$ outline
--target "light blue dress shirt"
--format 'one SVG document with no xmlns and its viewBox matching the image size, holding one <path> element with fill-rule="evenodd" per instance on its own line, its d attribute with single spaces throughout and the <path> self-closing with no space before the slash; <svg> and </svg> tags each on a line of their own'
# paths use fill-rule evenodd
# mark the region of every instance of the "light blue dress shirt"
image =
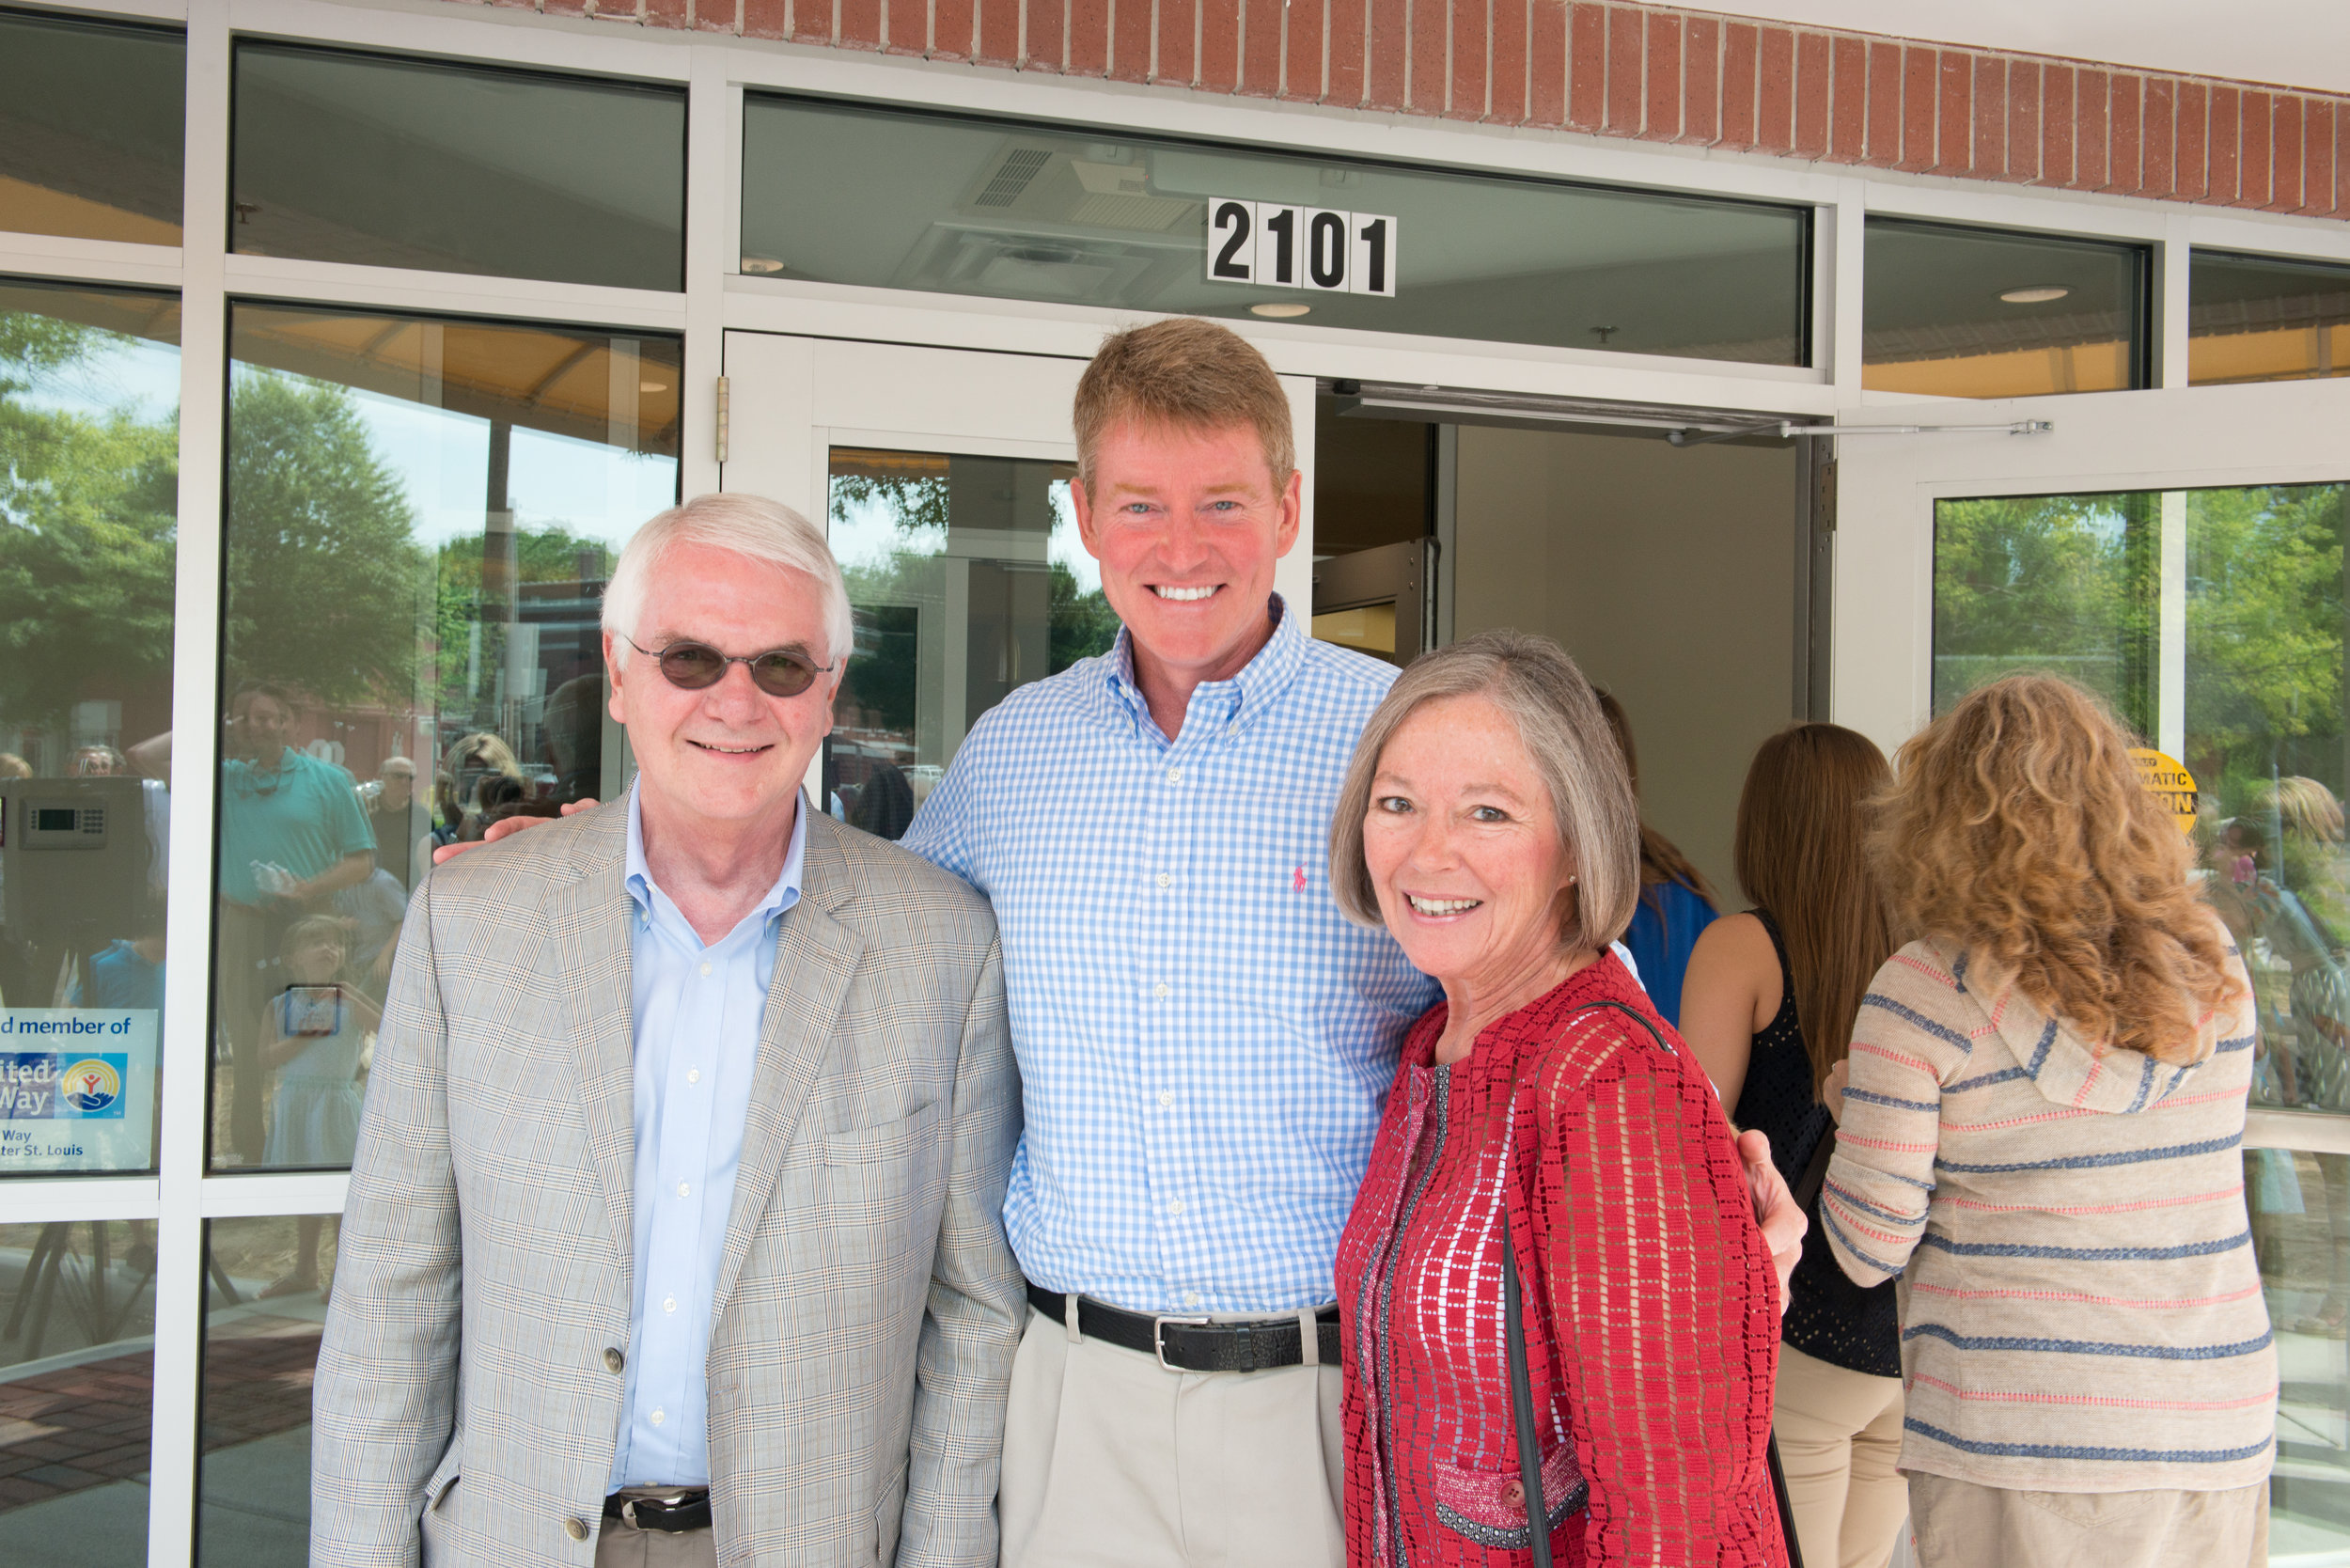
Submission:
<svg viewBox="0 0 2350 1568">
<path fill-rule="evenodd" d="M 802 799 L 780 876 L 762 901 L 717 943 L 706 946 L 646 867 L 638 793 L 631 789 L 624 884 L 632 902 L 634 1146 L 633 1327 L 611 1486 L 708 1484 L 706 1366 L 716 1289 L 744 1138 L 759 1038 L 778 944 L 778 923 L 800 897 L 807 807 Z"/>
</svg>

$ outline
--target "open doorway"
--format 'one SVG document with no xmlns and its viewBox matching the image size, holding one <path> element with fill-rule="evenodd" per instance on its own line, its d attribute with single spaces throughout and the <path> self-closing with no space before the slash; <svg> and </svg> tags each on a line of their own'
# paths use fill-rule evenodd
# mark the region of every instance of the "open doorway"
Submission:
<svg viewBox="0 0 2350 1568">
<path fill-rule="evenodd" d="M 1676 446 L 1661 429 L 1545 425 L 1502 417 L 1463 422 L 1374 416 L 1325 394 L 1316 430 L 1316 635 L 1402 662 L 1412 638 L 1362 613 L 1360 578 L 1391 572 L 1399 621 L 1413 616 L 1403 557 L 1390 569 L 1380 553 L 1426 552 L 1424 646 L 1505 626 L 1551 635 L 1626 707 L 1639 746 L 1643 816 L 1680 846 L 1726 898 L 1736 898 L 1731 849 L 1738 794 L 1755 745 L 1794 718 L 1811 716 L 1810 542 L 1812 525 L 1807 455 L 1796 443 L 1760 438 Z"/>
</svg>

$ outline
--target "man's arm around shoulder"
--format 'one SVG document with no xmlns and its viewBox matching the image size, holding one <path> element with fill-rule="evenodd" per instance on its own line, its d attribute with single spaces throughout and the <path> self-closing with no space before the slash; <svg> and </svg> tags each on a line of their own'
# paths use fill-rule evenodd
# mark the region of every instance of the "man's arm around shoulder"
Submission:
<svg viewBox="0 0 2350 1568">
<path fill-rule="evenodd" d="M 418 887 L 404 922 L 383 1029 L 379 1037 L 338 1243 L 335 1287 L 315 1381 L 312 1449 L 311 1563 L 317 1568 L 417 1564 L 426 1485 L 448 1451 L 454 1421 L 460 1331 L 460 1224 L 448 1138 L 446 1066 L 447 1035 L 432 927 L 432 882 Z"/>
<path fill-rule="evenodd" d="M 992 942 L 970 998 L 963 1033 L 952 1112 L 954 1155 L 919 1344 L 907 1490 L 895 1560 L 900 1568 L 993 1568 L 997 1557 L 996 1490 L 1010 1370 L 1026 1317 L 1025 1286 L 1002 1229 L 1001 1209 L 1020 1122 L 1020 1090 L 1009 1035 L 1000 946 Z"/>
</svg>

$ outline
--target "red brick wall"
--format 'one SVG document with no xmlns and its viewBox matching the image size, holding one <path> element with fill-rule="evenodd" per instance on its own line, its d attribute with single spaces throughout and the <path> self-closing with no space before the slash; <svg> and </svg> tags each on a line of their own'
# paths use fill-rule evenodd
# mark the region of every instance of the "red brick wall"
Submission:
<svg viewBox="0 0 2350 1568">
<path fill-rule="evenodd" d="M 560 14 L 666 28 L 685 28 L 1266 98 L 1770 153 L 1818 162 L 2350 218 L 2350 97 L 1762 23 L 1694 11 L 1576 0 L 488 0 Z"/>
</svg>

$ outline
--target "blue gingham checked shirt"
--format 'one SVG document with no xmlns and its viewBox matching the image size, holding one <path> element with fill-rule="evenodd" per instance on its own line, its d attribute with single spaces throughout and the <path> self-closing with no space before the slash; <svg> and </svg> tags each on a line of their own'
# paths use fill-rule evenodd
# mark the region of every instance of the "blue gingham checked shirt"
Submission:
<svg viewBox="0 0 2350 1568">
<path fill-rule="evenodd" d="M 1175 742 L 1161 734 L 1136 682 L 1125 632 L 1110 652 L 1015 691 L 980 719 L 915 820 L 903 845 L 972 883 L 991 899 L 1002 936 L 1012 1037 L 1024 1088 L 1025 1125 L 1004 1208 L 1009 1238 L 1029 1279 L 1136 1310 L 1280 1313 L 1332 1300 L 1334 1252 L 1366 1165 L 1404 1032 L 1439 995 L 1385 933 L 1348 924 L 1330 895 L 1325 838 L 1332 808 L 1358 733 L 1398 672 L 1378 661 L 1311 639 L 1276 596 L 1280 620 L 1269 644 L 1234 678 L 1197 687 Z"/>
</svg>

